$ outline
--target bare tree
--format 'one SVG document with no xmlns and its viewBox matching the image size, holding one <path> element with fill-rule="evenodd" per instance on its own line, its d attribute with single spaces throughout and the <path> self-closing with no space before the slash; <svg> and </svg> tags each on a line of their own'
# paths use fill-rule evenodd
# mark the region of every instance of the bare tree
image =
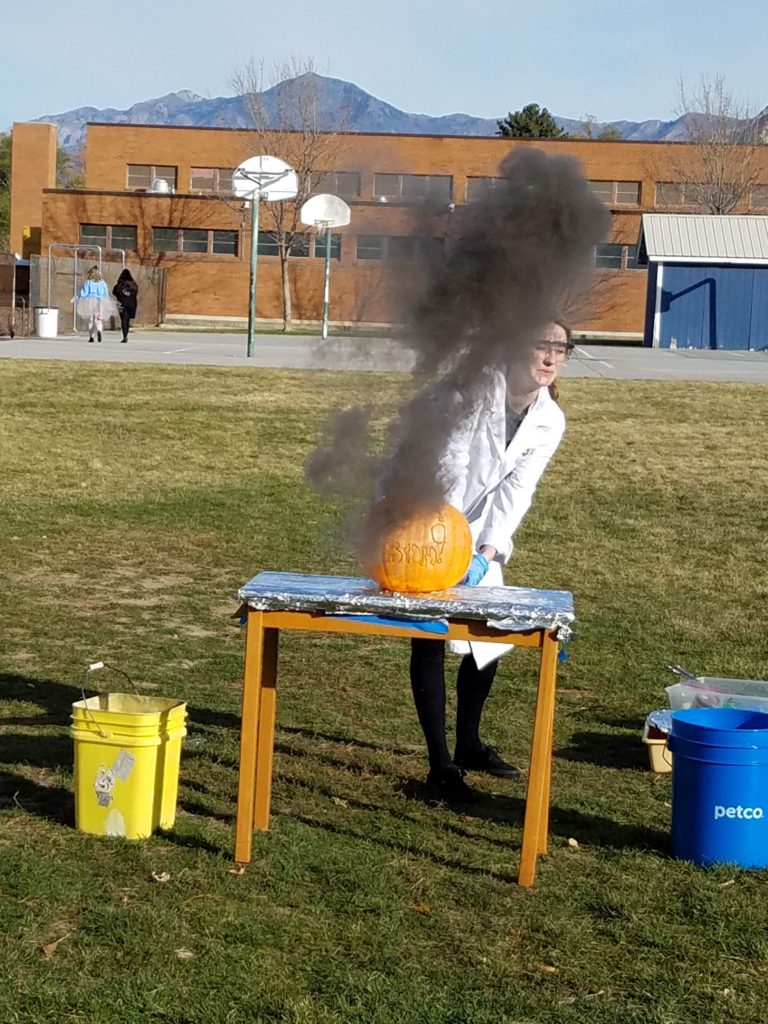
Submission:
<svg viewBox="0 0 768 1024">
<path fill-rule="evenodd" d="M 607 124 L 598 129 L 598 123 L 594 114 L 585 114 L 582 119 L 583 123 L 583 127 L 578 131 L 570 133 L 569 137 L 573 139 L 581 139 L 603 141 L 608 141 L 621 140 L 622 136 L 621 131 L 615 126 L 611 124 Z"/>
<path fill-rule="evenodd" d="M 299 188 L 296 198 L 290 201 L 265 203 L 262 208 L 265 228 L 275 239 L 281 267 L 284 331 L 292 329 L 292 304 L 289 259 L 292 250 L 303 242 L 299 215 L 302 204 L 313 192 L 331 190 L 320 186 L 323 174 L 338 169 L 337 162 L 343 147 L 342 136 L 344 112 L 323 105 L 320 80 L 312 58 L 294 58 L 275 67 L 269 89 L 264 90 L 264 66 L 251 61 L 233 73 L 232 83 L 237 95 L 241 97 L 248 119 L 252 125 L 248 140 L 250 151 L 243 156 L 274 155 L 286 161 L 297 173 Z"/>
<path fill-rule="evenodd" d="M 676 161 L 675 171 L 682 187 L 681 204 L 694 206 L 708 213 L 722 215 L 728 214 L 749 198 L 749 191 L 758 178 L 765 150 L 762 135 L 761 118 L 754 116 L 748 105 L 739 101 L 729 92 L 724 77 L 702 78 L 696 90 L 689 94 L 682 79 L 678 83 L 679 108 L 675 113 L 684 118 L 686 134 L 693 147 L 685 147 L 685 156 Z"/>
</svg>

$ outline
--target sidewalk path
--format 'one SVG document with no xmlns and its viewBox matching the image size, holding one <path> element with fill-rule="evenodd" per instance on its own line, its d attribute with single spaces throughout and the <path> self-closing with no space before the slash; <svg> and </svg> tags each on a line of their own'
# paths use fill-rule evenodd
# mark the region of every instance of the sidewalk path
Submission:
<svg viewBox="0 0 768 1024">
<path fill-rule="evenodd" d="M 319 337 L 258 334 L 256 338 L 254 357 L 246 357 L 246 334 L 136 330 L 131 332 L 128 344 L 120 344 L 118 332 L 105 333 L 103 344 L 89 344 L 85 336 L 73 336 L 54 339 L 0 338 L 0 358 L 42 359 L 134 363 L 152 363 L 365 371 L 407 371 L 412 365 L 411 355 L 390 338 L 350 337 L 333 337 L 324 342 Z M 635 347 L 584 345 L 580 342 L 562 374 L 567 377 L 593 377 L 617 379 L 678 380 L 768 383 L 768 352 L 676 350 L 657 350 Z"/>
</svg>

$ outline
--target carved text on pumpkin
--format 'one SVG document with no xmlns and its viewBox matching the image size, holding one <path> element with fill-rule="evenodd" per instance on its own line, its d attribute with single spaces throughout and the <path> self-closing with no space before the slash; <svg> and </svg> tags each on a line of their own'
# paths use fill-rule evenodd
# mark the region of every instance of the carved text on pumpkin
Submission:
<svg viewBox="0 0 768 1024">
<path fill-rule="evenodd" d="M 442 562 L 446 541 L 446 532 L 443 514 L 439 514 L 437 520 L 430 529 L 430 534 L 435 544 L 418 544 L 414 542 L 410 542 L 403 544 L 397 541 L 386 542 L 384 553 L 384 560 L 388 563 L 405 563 L 410 565 L 429 566 L 436 566 Z"/>
</svg>

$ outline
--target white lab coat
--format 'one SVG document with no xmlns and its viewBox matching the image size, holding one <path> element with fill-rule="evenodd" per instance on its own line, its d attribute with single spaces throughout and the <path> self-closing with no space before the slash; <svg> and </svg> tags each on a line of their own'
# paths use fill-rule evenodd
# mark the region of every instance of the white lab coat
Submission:
<svg viewBox="0 0 768 1024">
<path fill-rule="evenodd" d="M 544 386 L 540 388 L 537 397 L 529 408 L 508 448 L 506 444 L 506 376 L 500 370 L 488 370 L 488 390 L 463 423 L 458 423 L 441 459 L 441 476 L 446 486 L 447 502 L 462 510 L 468 519 L 476 551 L 484 545 L 493 546 L 497 551 L 480 586 L 503 586 L 502 566 L 510 559 L 513 548 L 513 535 L 531 504 L 538 481 L 560 442 L 565 429 L 565 415 Z M 482 668 L 509 650 L 512 646 L 479 642 L 449 641 L 449 650 L 464 655 L 471 650 L 478 667 Z"/>
</svg>

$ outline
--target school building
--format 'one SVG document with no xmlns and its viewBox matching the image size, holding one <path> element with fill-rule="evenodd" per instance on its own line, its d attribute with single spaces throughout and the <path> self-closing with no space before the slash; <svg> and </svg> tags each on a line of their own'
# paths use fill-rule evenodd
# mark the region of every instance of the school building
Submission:
<svg viewBox="0 0 768 1024">
<path fill-rule="evenodd" d="M 691 211 L 679 168 L 697 157 L 692 144 L 583 140 L 512 140 L 500 138 L 342 133 L 331 137 L 315 163 L 319 173 L 313 191 L 336 193 L 351 206 L 351 223 L 332 235 L 331 323 L 381 325 L 397 321 L 397 295 L 418 246 L 444 238 L 455 210 L 494 186 L 500 162 L 512 147 L 527 146 L 575 157 L 612 214 L 612 235 L 594 254 L 598 274 L 592 304 L 574 327 L 594 336 L 643 335 L 648 270 L 637 264 L 637 248 L 643 213 Z M 20 123 L 13 126 L 11 250 L 24 254 L 57 252 L 56 246 L 93 246 L 125 252 L 128 267 L 165 269 L 160 318 L 183 322 L 247 318 L 250 239 L 248 210 L 231 192 L 232 170 L 248 157 L 269 151 L 296 166 L 291 150 L 301 139 L 286 132 L 266 140 L 245 130 L 91 123 L 87 129 L 84 189 L 64 190 L 55 187 L 56 132 L 52 124 Z M 297 241 L 289 261 L 294 321 L 316 323 L 322 315 L 325 240 L 308 228 Z M 268 204 L 262 204 L 258 265 L 257 318 L 277 321 L 283 316 L 280 262 L 269 226 Z M 768 213 L 768 152 L 762 181 L 752 187 L 738 213 Z"/>
</svg>

